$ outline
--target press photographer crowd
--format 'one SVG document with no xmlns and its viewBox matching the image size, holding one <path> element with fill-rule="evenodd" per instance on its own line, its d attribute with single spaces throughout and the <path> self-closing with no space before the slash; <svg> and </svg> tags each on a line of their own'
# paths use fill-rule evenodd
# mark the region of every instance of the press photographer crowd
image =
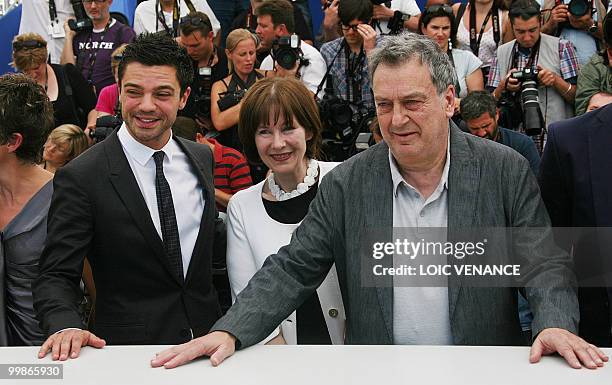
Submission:
<svg viewBox="0 0 612 385">
<path fill-rule="evenodd" d="M 113 0 L 23 0 L 20 30 L 12 42 L 12 73 L 0 77 L 0 346 L 40 346 L 39 358 L 76 359 L 82 348 L 110 345 L 176 345 L 151 359 L 151 366 L 176 367 L 204 354 L 216 366 L 235 351 L 256 344 L 531 345 L 530 362 L 558 352 L 571 367 L 596 369 L 609 359 L 598 347 L 612 347 L 612 257 L 608 237 L 565 239 L 561 247 L 552 247 L 553 231 L 516 235 L 512 250 L 519 260 L 539 268 L 521 278 L 517 287 L 400 287 L 389 280 L 389 291 L 362 285 L 361 241 L 371 228 L 436 227 L 455 229 L 475 227 L 612 228 L 612 6 L 607 0 L 429 0 L 425 5 L 412 0 L 322 0 L 319 8 L 304 0 L 139 0 L 132 20 L 109 9 Z M 312 28 L 314 15 L 323 18 L 317 31 Z"/>
</svg>

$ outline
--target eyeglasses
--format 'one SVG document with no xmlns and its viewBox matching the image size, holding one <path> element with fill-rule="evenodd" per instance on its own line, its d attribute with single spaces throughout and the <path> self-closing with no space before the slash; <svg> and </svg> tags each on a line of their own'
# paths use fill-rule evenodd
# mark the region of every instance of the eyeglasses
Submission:
<svg viewBox="0 0 612 385">
<path fill-rule="evenodd" d="M 209 27 L 210 31 L 212 28 L 210 21 L 203 18 L 199 16 L 185 16 L 181 18 L 179 22 L 179 26 L 183 26 L 190 25 L 196 26 L 203 25 Z"/>
<path fill-rule="evenodd" d="M 352 29 L 355 33 L 356 32 L 358 31 L 358 27 L 360 24 L 349 25 L 345 25 L 341 23 L 341 27 L 344 32 L 346 32 Z"/>
<path fill-rule="evenodd" d="M 531 6 L 523 7 L 511 7 L 509 11 L 509 16 L 514 17 L 529 18 L 535 16 L 540 15 L 540 9 L 530 5 Z"/>
<path fill-rule="evenodd" d="M 430 6 L 425 9 L 425 14 L 442 13 L 446 14 L 453 15 L 453 12 L 452 7 L 446 4 L 436 4 Z"/>
<path fill-rule="evenodd" d="M 13 51 L 15 52 L 27 49 L 29 50 L 32 49 L 42 48 L 46 47 L 46 42 L 43 42 L 35 40 L 26 40 L 28 41 L 17 42 L 13 42 Z"/>
<path fill-rule="evenodd" d="M 94 2 L 98 4 L 101 4 L 106 2 L 108 0 L 82 0 L 83 4 L 90 4 Z"/>
<path fill-rule="evenodd" d="M 116 55 L 112 56 L 112 60 L 119 61 L 121 61 L 123 57 L 123 55 L 121 54 Z"/>
</svg>

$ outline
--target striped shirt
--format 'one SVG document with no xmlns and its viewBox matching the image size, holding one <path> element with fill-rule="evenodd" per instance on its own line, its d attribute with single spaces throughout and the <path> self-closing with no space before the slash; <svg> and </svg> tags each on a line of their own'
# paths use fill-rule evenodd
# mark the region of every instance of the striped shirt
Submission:
<svg viewBox="0 0 612 385">
<path fill-rule="evenodd" d="M 243 155 L 238 151 L 232 148 L 223 145 L 211 138 L 206 139 L 214 145 L 214 159 L 215 163 L 214 178 L 214 184 L 217 189 L 229 194 L 234 194 L 239 191 L 252 186 L 252 181 L 249 167 Z M 226 208 L 217 204 L 218 210 L 225 212 Z"/>
</svg>

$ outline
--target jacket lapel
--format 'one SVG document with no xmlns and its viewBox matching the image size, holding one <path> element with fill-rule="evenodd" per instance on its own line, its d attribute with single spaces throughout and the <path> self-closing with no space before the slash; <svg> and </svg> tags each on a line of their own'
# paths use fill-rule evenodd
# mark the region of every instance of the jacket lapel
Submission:
<svg viewBox="0 0 612 385">
<path fill-rule="evenodd" d="M 449 241 L 452 241 L 453 235 L 452 230 L 472 227 L 478 224 L 475 219 L 480 179 L 480 165 L 473 155 L 468 145 L 464 134 L 451 121 L 450 138 L 450 152 L 451 160 L 448 181 L 448 221 L 447 225 Z M 451 276 L 448 283 L 449 299 L 449 315 L 452 324 L 458 298 L 461 291 L 461 282 L 459 277 Z M 456 259 L 450 255 L 447 263 L 452 264 Z"/>
<path fill-rule="evenodd" d="M 603 108 L 606 110 L 598 111 L 597 115 L 593 121 L 594 124 L 588 126 L 589 133 L 588 137 L 590 172 L 591 170 L 591 181 L 596 225 L 600 227 L 608 227 L 612 225 L 612 128 L 610 125 L 612 121 L 612 105 Z"/>
<path fill-rule="evenodd" d="M 115 131 L 104 141 L 106 154 L 108 159 L 110 172 L 110 181 L 132 219 L 149 245 L 151 245 L 151 249 L 155 255 L 173 278 L 179 284 L 183 284 L 170 267 L 168 259 L 165 254 L 162 241 L 155 228 L 151 218 L 150 213 L 136 180 Z"/>
<path fill-rule="evenodd" d="M 393 216 L 392 181 L 389 163 L 388 153 L 389 149 L 386 144 L 382 143 L 373 150 L 373 156 L 371 174 L 363 177 L 365 193 L 362 196 L 369 200 L 372 196 L 372 192 L 376 192 L 378 199 L 374 202 L 362 202 L 362 207 L 367 209 L 365 216 L 366 229 L 384 229 L 385 231 L 393 228 Z M 390 343 L 393 341 L 393 280 L 391 276 L 386 276 L 383 280 L 383 284 L 376 287 L 377 295 Z M 391 231 L 388 235 L 390 241 L 393 235 Z M 391 267 L 393 261 L 387 261 Z"/>
</svg>

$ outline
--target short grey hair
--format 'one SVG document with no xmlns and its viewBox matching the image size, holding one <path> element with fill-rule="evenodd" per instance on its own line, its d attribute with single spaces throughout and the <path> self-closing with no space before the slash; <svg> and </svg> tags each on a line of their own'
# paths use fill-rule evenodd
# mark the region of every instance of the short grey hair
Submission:
<svg viewBox="0 0 612 385">
<path fill-rule="evenodd" d="M 487 113 L 492 117 L 495 118 L 497 105 L 493 96 L 488 91 L 473 91 L 463 98 L 460 103 L 460 109 L 463 120 L 467 121 L 479 118 L 482 114 Z"/>
<path fill-rule="evenodd" d="M 443 94 L 450 85 L 455 85 L 458 83 L 455 69 L 446 53 L 441 50 L 436 42 L 425 36 L 409 32 L 405 32 L 398 35 L 384 37 L 379 43 L 377 47 L 368 58 L 371 84 L 373 83 L 374 75 L 379 65 L 384 65 L 396 67 L 416 58 L 424 65 L 428 68 L 433 83 L 439 95 Z"/>
</svg>

